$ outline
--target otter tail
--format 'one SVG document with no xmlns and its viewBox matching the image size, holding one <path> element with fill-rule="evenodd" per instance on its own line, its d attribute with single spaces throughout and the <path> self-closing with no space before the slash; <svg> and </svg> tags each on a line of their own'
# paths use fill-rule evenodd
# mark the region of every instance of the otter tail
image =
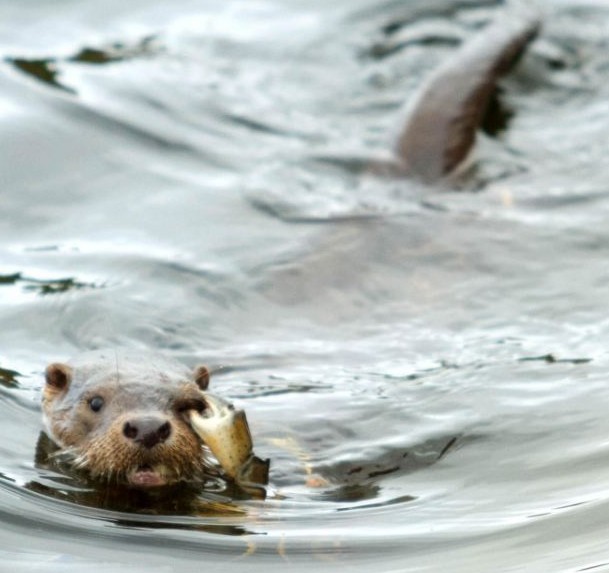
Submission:
<svg viewBox="0 0 609 573">
<path fill-rule="evenodd" d="M 476 131 L 483 119 L 499 78 L 510 70 L 529 43 L 536 35 L 540 26 L 539 16 L 527 9 L 523 12 L 506 13 L 464 44 L 448 62 L 437 70 L 423 88 L 411 109 L 398 141 L 397 149 L 400 160 L 404 163 L 408 174 L 428 182 L 436 181 L 454 171 L 468 155 L 475 141 Z"/>
</svg>

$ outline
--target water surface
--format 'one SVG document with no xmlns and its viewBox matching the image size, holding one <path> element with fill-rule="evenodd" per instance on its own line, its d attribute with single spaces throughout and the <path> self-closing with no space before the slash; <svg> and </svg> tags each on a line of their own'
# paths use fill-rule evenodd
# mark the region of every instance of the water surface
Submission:
<svg viewBox="0 0 609 573">
<path fill-rule="evenodd" d="M 609 472 L 606 293 L 609 276 L 607 169 L 609 114 L 608 6 L 598 0 L 541 2 L 545 22 L 542 33 L 501 91 L 508 125 L 479 141 L 477 164 L 455 192 L 391 178 L 368 167 L 387 157 L 402 109 L 430 70 L 501 8 L 494 1 L 305 1 L 37 2 L 0 4 L 0 170 L 3 213 L 0 223 L 0 392 L 3 440 L 0 459 L 1 555 L 6 571 L 159 571 L 230 570 L 463 571 L 609 571 L 606 540 Z M 272 458 L 271 486 L 265 502 L 249 499 L 219 481 L 187 498 L 133 499 L 36 466 L 34 454 L 41 428 L 39 394 L 45 364 L 97 346 L 156 349 L 192 365 L 203 362 L 218 370 L 212 388 L 247 411 L 259 455 Z"/>
</svg>

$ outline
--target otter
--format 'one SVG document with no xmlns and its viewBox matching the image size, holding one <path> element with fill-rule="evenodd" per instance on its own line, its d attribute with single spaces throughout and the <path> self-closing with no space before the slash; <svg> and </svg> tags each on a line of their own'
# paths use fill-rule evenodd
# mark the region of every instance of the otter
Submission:
<svg viewBox="0 0 609 573">
<path fill-rule="evenodd" d="M 107 351 L 86 352 L 67 363 L 54 363 L 47 366 L 42 400 L 43 418 L 49 437 L 70 457 L 75 468 L 84 470 L 95 480 L 140 487 L 162 486 L 184 481 L 201 481 L 210 469 L 211 463 L 202 446 L 202 441 L 192 428 L 188 418 L 194 412 L 201 413 L 207 408 L 203 392 L 209 385 L 209 370 L 203 365 L 191 372 L 181 364 L 154 354 Z"/>
<path fill-rule="evenodd" d="M 72 456 L 74 466 L 85 470 L 95 479 L 141 487 L 160 486 L 203 479 L 210 464 L 201 447 L 208 428 L 193 414 L 205 412 L 207 406 L 202 391 L 208 389 L 209 371 L 204 365 L 190 372 L 178 363 L 157 356 L 102 351 L 85 354 L 68 363 L 55 363 L 48 366 L 43 396 L 43 411 L 46 428 L 53 441 Z M 514 64 L 539 29 L 539 18 L 528 12 L 523 14 L 507 14 L 464 45 L 450 61 L 433 75 L 413 106 L 398 141 L 396 154 L 404 172 L 429 182 L 437 181 L 454 172 L 468 155 L 475 141 L 475 134 L 499 80 Z"/>
</svg>

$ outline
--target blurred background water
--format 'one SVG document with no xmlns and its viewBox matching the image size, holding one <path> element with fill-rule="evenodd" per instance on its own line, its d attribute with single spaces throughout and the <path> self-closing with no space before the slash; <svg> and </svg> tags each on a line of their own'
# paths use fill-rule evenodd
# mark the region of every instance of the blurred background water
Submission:
<svg viewBox="0 0 609 573">
<path fill-rule="evenodd" d="M 516 70 L 501 86 L 508 126 L 479 140 L 477 164 L 456 193 L 385 176 L 366 167 L 387 155 L 399 126 L 400 110 L 432 69 L 503 8 L 492 0 L 305 0 L 47 1 L 9 2 L 0 2 L 0 205 L 0 396 L 2 440 L 0 447 L 0 569 L 8 571 L 188 571 L 317 569 L 353 571 L 609 571 L 609 551 L 604 535 L 609 506 L 608 321 L 606 314 L 609 242 L 606 156 L 609 145 L 609 5 L 601 0 L 540 2 L 544 29 Z M 41 426 L 39 400 L 44 365 L 99 346 L 156 349 L 192 365 L 204 362 L 219 370 L 212 388 L 247 411 L 259 455 L 272 458 L 271 487 L 265 502 L 234 497 L 222 484 L 196 495 L 198 508 L 120 498 L 35 465 L 34 454 Z M 324 478 L 314 488 L 307 484 L 307 470 Z"/>
</svg>

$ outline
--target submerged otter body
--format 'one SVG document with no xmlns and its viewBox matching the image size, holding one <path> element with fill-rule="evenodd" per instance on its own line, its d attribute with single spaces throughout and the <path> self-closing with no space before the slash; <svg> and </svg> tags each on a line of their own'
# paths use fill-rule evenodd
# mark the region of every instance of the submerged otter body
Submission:
<svg viewBox="0 0 609 573">
<path fill-rule="evenodd" d="M 84 354 L 65 364 L 56 363 L 47 366 L 43 400 L 43 412 L 45 424 L 50 437 L 66 452 L 73 456 L 74 467 L 86 470 L 93 479 L 142 487 L 167 485 L 181 481 L 197 481 L 204 477 L 207 467 L 202 443 L 188 422 L 188 412 L 205 410 L 202 390 L 206 389 L 209 379 L 208 369 L 200 367 L 191 372 L 178 363 L 151 355 L 109 351 L 101 351 Z"/>
</svg>

